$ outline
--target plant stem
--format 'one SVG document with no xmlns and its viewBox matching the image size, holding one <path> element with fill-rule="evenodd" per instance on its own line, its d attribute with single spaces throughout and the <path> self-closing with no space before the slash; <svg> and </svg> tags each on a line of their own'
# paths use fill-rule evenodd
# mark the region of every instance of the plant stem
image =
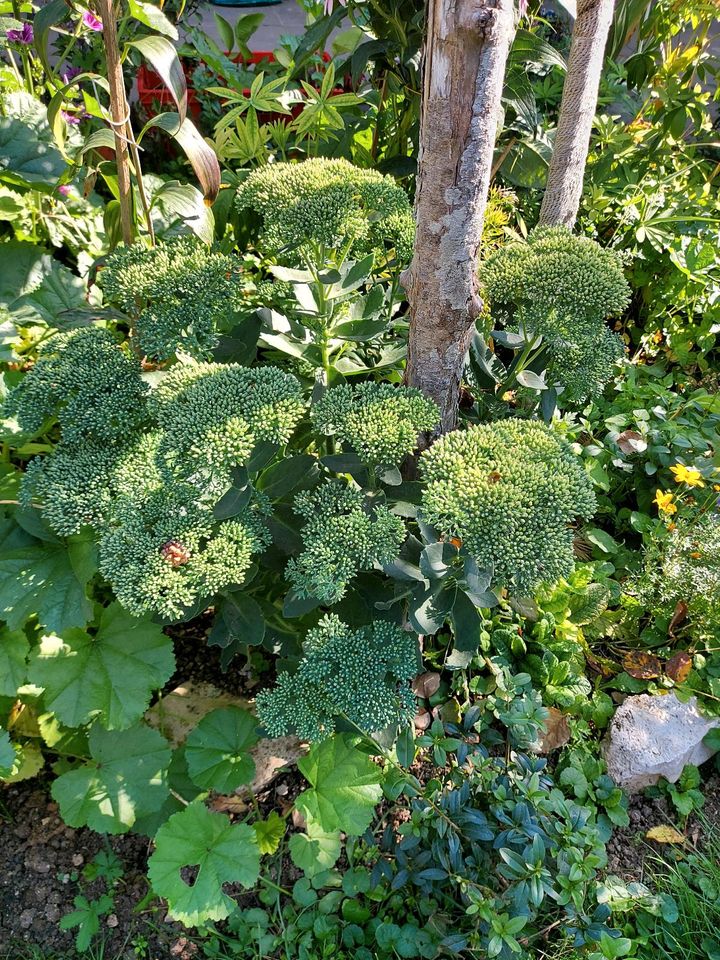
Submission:
<svg viewBox="0 0 720 960">
<path fill-rule="evenodd" d="M 132 212 L 132 200 L 128 146 L 125 131 L 129 113 L 126 96 L 116 26 L 116 19 L 112 0 L 97 0 L 97 6 L 103 26 L 103 37 L 106 56 L 113 130 L 114 134 L 120 210 L 123 240 L 126 245 L 132 245 L 134 238 L 134 228 Z"/>
</svg>

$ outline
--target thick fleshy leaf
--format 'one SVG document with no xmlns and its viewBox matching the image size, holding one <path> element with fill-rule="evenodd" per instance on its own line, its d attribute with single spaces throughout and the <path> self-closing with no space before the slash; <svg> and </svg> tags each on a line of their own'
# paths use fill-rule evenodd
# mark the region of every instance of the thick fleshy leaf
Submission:
<svg viewBox="0 0 720 960">
<path fill-rule="evenodd" d="M 61 815 L 67 824 L 73 827 L 87 826 L 100 833 L 120 834 L 128 831 L 138 818 L 158 811 L 168 796 L 166 772 L 172 756 L 166 740 L 156 731 L 142 724 L 125 731 L 105 731 L 97 722 L 91 730 L 89 740 L 91 759 L 80 766 L 58 777 L 52 785 L 52 797 L 59 803 Z"/>
<path fill-rule="evenodd" d="M 44 700 L 47 710 L 54 713 L 61 722 L 69 726 L 79 726 L 97 717 L 107 729 L 125 729 L 137 721 L 148 706 L 152 691 L 162 687 L 172 674 L 175 664 L 172 642 L 155 622 L 130 616 L 117 602 L 103 611 L 97 631 L 93 636 L 80 629 L 66 630 L 61 637 L 52 635 L 43 637 L 33 656 L 30 669 L 31 682 L 45 689 Z"/>
<path fill-rule="evenodd" d="M 249 752 L 259 739 L 256 733 L 257 721 L 248 711 L 235 707 L 213 710 L 203 718 L 187 738 L 185 753 L 190 777 L 197 786 L 221 793 L 228 793 L 253 780 L 255 773 L 255 764 Z"/>
<path fill-rule="evenodd" d="M 189 926 L 196 926 L 210 920 L 224 920 L 237 905 L 223 890 L 224 883 L 238 883 L 247 888 L 256 882 L 259 872 L 259 854 L 253 829 L 245 823 L 231 824 L 225 815 L 209 811 L 200 800 L 196 800 L 179 813 L 175 814 L 160 828 L 155 839 L 156 849 L 148 863 L 148 875 L 155 893 L 167 900 L 170 916 Z M 192 882 L 185 881 L 181 872 L 186 868 L 195 868 L 196 874 Z"/>
<path fill-rule="evenodd" d="M 318 829 L 326 833 L 341 831 L 350 835 L 361 835 L 372 821 L 375 806 L 382 796 L 382 770 L 354 746 L 351 738 L 344 736 L 335 736 L 312 747 L 308 755 L 298 761 L 298 768 L 312 786 L 298 797 L 296 804 L 317 825 Z"/>
</svg>

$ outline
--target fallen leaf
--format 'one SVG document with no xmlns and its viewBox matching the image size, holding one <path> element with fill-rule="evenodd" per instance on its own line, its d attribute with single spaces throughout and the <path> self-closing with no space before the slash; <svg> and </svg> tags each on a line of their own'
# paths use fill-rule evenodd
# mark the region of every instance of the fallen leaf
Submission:
<svg viewBox="0 0 720 960">
<path fill-rule="evenodd" d="M 622 452 L 629 455 L 644 452 L 647 448 L 647 443 L 642 434 L 637 431 L 631 430 L 624 430 L 617 438 L 617 445 Z"/>
<path fill-rule="evenodd" d="M 681 600 L 677 602 L 673 616 L 668 627 L 668 635 L 673 636 L 676 628 L 686 619 L 688 611 L 688 606 L 686 602 Z"/>
<path fill-rule="evenodd" d="M 626 655 L 623 659 L 622 664 L 625 671 L 632 677 L 636 679 L 643 680 L 651 679 L 659 677 L 662 671 L 661 663 L 659 659 L 653 655 L 640 651 L 635 651 Z"/>
<path fill-rule="evenodd" d="M 683 683 L 688 677 L 692 668 L 692 658 L 688 653 L 683 651 L 676 654 L 669 660 L 665 663 L 665 671 L 667 676 L 676 683 Z"/>
<path fill-rule="evenodd" d="M 439 688 L 441 678 L 439 673 L 427 671 L 417 676 L 413 681 L 411 685 L 411 689 L 416 696 L 427 699 L 433 696 Z"/>
<path fill-rule="evenodd" d="M 662 825 L 658 825 L 647 831 L 645 838 L 661 844 L 682 844 L 686 842 L 686 837 L 674 828 L 670 826 Z"/>
<path fill-rule="evenodd" d="M 549 707 L 548 715 L 544 722 L 544 729 L 539 738 L 539 753 L 547 754 L 563 746 L 569 742 L 571 733 L 567 716 L 555 707 Z"/>
</svg>

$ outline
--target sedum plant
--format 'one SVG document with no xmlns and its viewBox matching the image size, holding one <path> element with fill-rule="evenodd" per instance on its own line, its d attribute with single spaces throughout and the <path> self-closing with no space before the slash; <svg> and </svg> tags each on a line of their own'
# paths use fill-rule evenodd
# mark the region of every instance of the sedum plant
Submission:
<svg viewBox="0 0 720 960">
<path fill-rule="evenodd" d="M 435 403 L 424 396 L 419 390 L 382 383 L 366 382 L 354 386 L 342 385 L 329 389 L 312 408 L 312 424 L 322 434 L 334 437 L 355 452 L 363 463 L 371 467 L 397 467 L 417 448 L 418 434 L 434 429 L 439 421 L 439 412 Z"/>
<path fill-rule="evenodd" d="M 319 741 L 333 734 L 338 716 L 365 731 L 377 731 L 413 718 L 417 704 L 408 683 L 417 672 L 417 642 L 413 636 L 389 622 L 378 621 L 354 631 L 336 616 L 328 615 L 308 634 L 303 647 L 304 654 L 296 673 L 281 672 L 274 689 L 260 692 L 257 698 L 258 717 L 271 737 L 283 736 L 292 731 L 304 740 Z"/>
<path fill-rule="evenodd" d="M 148 357 L 161 361 L 169 359 L 181 352 L 199 359 L 206 358 L 217 342 L 217 327 L 230 318 L 243 299 L 238 259 L 213 247 L 209 247 L 196 237 L 183 236 L 161 243 L 149 250 L 137 245 L 119 249 L 108 257 L 100 278 L 105 300 L 123 309 L 132 319 L 140 350 Z"/>
<path fill-rule="evenodd" d="M 574 236 L 565 227 L 541 227 L 534 230 L 525 242 L 514 242 L 502 247 L 484 264 L 482 275 L 494 318 L 519 335 L 529 344 L 541 336 L 551 378 L 572 402 L 598 394 L 612 375 L 614 366 L 625 352 L 620 336 L 610 330 L 605 321 L 622 314 L 630 301 L 630 289 L 623 273 L 622 260 L 615 251 L 605 249 L 589 238 Z"/>
<path fill-rule="evenodd" d="M 493 571 L 493 582 L 520 594 L 529 594 L 540 582 L 554 582 L 573 570 L 573 535 L 571 524 L 576 517 L 590 519 L 596 506 L 591 482 L 568 446 L 549 427 L 534 421 L 507 420 L 445 435 L 420 457 L 420 468 L 425 484 L 422 496 L 421 517 L 445 537 L 458 539 L 482 569 Z"/>
<path fill-rule="evenodd" d="M 254 170 L 239 188 L 236 202 L 239 211 L 254 210 L 262 219 L 260 239 L 264 249 L 272 255 L 279 255 L 296 263 L 323 261 L 327 253 L 334 251 L 336 259 L 357 258 L 376 251 L 381 257 L 386 248 L 394 248 L 400 261 L 407 262 L 412 254 L 414 224 L 407 194 L 392 178 L 369 169 L 361 169 L 342 159 L 314 158 L 301 163 L 277 163 Z"/>
<path fill-rule="evenodd" d="M 335 603 L 344 596 L 349 583 L 358 572 L 388 563 L 396 557 L 405 536 L 405 528 L 401 519 L 391 514 L 385 506 L 368 506 L 362 491 L 335 479 L 311 491 L 304 491 L 295 497 L 295 512 L 306 521 L 302 529 L 303 550 L 299 555 L 290 559 L 285 573 L 300 598 L 311 597 L 325 604 Z"/>
</svg>

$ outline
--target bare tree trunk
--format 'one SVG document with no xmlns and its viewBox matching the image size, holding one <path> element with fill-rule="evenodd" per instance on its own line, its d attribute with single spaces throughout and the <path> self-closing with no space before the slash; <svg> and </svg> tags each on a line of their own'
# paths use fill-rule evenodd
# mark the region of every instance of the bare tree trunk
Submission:
<svg viewBox="0 0 720 960">
<path fill-rule="evenodd" d="M 577 217 L 583 186 L 583 181 L 604 58 L 604 52 L 613 15 L 614 0 L 578 0 L 567 73 L 564 85 L 558 125 L 539 222 L 544 225 L 564 225 L 572 229 Z"/>
<path fill-rule="evenodd" d="M 472 328 L 481 308 L 477 282 L 477 258 L 482 234 L 507 56 L 514 34 L 514 0 L 429 0 L 416 204 L 417 233 L 412 263 L 402 279 L 409 299 L 411 317 L 406 380 L 435 400 L 441 409 L 443 433 L 456 425 L 460 379 Z"/>
</svg>

